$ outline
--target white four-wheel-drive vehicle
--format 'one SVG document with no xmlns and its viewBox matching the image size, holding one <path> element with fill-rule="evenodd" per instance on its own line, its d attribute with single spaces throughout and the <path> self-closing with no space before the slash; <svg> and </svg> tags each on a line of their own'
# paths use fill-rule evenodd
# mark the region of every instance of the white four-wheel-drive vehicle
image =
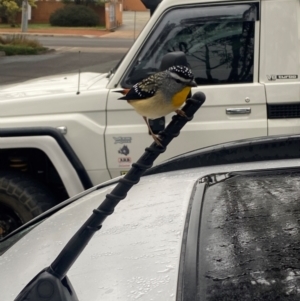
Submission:
<svg viewBox="0 0 300 301">
<path fill-rule="evenodd" d="M 119 94 L 115 93 L 120 87 L 129 88 L 137 82 L 159 70 L 162 59 L 167 53 L 179 51 L 184 52 L 195 76 L 198 87 L 193 89 L 193 93 L 200 90 L 206 94 L 207 100 L 202 109 L 185 128 L 179 138 L 173 143 L 168 152 L 160 157 L 160 161 L 190 150 L 237 139 L 271 135 L 299 133 L 300 101 L 299 69 L 300 0 L 243 0 L 237 1 L 207 0 L 163 0 L 159 5 L 132 47 L 121 62 L 107 74 L 81 73 L 79 90 L 77 85 L 79 81 L 77 74 L 44 78 L 0 89 L 0 235 L 4 235 L 59 202 L 97 184 L 126 172 L 151 140 L 143 120 L 125 101 L 118 100 Z M 153 131 L 158 132 L 170 121 L 170 115 L 165 118 L 152 121 Z"/>
</svg>

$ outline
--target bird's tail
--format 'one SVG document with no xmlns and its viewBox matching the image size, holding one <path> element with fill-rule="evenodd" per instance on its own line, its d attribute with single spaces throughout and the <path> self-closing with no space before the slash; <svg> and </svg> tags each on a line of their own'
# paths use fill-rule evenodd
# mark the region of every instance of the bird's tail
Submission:
<svg viewBox="0 0 300 301">
<path fill-rule="evenodd" d="M 127 100 L 126 96 L 130 89 L 124 89 L 120 90 L 117 90 L 112 92 L 121 93 L 123 95 L 125 96 L 119 98 L 117 99 L 123 100 Z"/>
<path fill-rule="evenodd" d="M 129 91 L 129 89 L 123 89 L 121 90 L 117 90 L 112 92 L 120 93 L 124 95 L 126 95 Z"/>
</svg>

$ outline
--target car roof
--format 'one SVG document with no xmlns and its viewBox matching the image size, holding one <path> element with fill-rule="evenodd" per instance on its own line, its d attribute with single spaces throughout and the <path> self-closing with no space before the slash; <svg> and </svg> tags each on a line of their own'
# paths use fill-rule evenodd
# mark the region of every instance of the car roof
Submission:
<svg viewBox="0 0 300 301">
<path fill-rule="evenodd" d="M 212 173 L 224 173 L 232 171 L 275 168 L 300 166 L 300 159 L 285 160 L 216 166 L 183 170 L 143 177 L 138 185 L 134 186 L 127 196 L 117 207 L 114 214 L 103 223 L 103 227 L 95 236 L 70 270 L 68 276 L 80 300 L 132 300 L 141 297 L 145 300 L 175 300 L 182 238 L 186 215 L 193 190 L 199 178 Z M 1 300 L 7 301 L 13 299 L 34 276 L 44 268 L 50 265 L 66 243 L 115 185 L 112 185 L 92 192 L 66 207 L 44 221 L 25 236 L 0 257 L 0 287 L 6 287 L 1 293 Z"/>
<path fill-rule="evenodd" d="M 179 259 L 180 251 L 181 234 L 187 206 L 194 183 L 197 175 L 188 176 L 184 178 L 173 175 L 169 180 L 162 176 L 146 177 L 135 187 L 130 192 L 125 200 L 120 203 L 114 214 L 105 221 L 102 228 L 94 237 L 78 260 L 67 274 L 80 300 L 97 300 L 101 299 L 110 300 L 132 300 L 144 294 L 154 294 L 153 298 L 157 299 L 158 290 L 164 292 L 161 296 L 169 296 L 176 286 L 176 263 Z M 1 293 L 1 300 L 10 300 L 17 296 L 25 284 L 53 260 L 72 235 L 112 189 L 114 185 L 95 191 L 61 210 L 46 220 L 30 232 L 4 254 L 0 259 L 1 268 L 0 286 L 9 288 Z M 175 198 L 174 192 L 181 183 L 185 184 Z M 156 181 L 163 182 L 164 187 L 163 191 Z M 10 285 L 13 281 L 16 285 Z"/>
</svg>

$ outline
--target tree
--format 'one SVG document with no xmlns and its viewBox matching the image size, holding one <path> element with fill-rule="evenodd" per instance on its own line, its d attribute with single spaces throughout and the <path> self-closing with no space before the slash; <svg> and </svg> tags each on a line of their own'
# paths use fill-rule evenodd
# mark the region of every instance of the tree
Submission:
<svg viewBox="0 0 300 301">
<path fill-rule="evenodd" d="M 15 27 L 16 23 L 16 17 L 17 13 L 22 11 L 22 0 L 0 0 L 0 17 L 8 22 L 13 27 Z M 35 2 L 35 0 L 25 0 L 29 2 L 27 3 L 33 7 L 36 7 Z"/>
</svg>

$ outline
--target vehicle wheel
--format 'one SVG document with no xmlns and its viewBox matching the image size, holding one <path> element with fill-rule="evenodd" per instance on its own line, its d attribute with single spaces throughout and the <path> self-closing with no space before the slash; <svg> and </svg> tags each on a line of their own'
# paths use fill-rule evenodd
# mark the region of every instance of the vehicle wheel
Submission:
<svg viewBox="0 0 300 301">
<path fill-rule="evenodd" d="M 22 174 L 9 172 L 0 172 L 0 238 L 5 236 L 23 224 L 50 208 L 56 204 L 55 198 L 53 196 L 44 185 Z"/>
</svg>

